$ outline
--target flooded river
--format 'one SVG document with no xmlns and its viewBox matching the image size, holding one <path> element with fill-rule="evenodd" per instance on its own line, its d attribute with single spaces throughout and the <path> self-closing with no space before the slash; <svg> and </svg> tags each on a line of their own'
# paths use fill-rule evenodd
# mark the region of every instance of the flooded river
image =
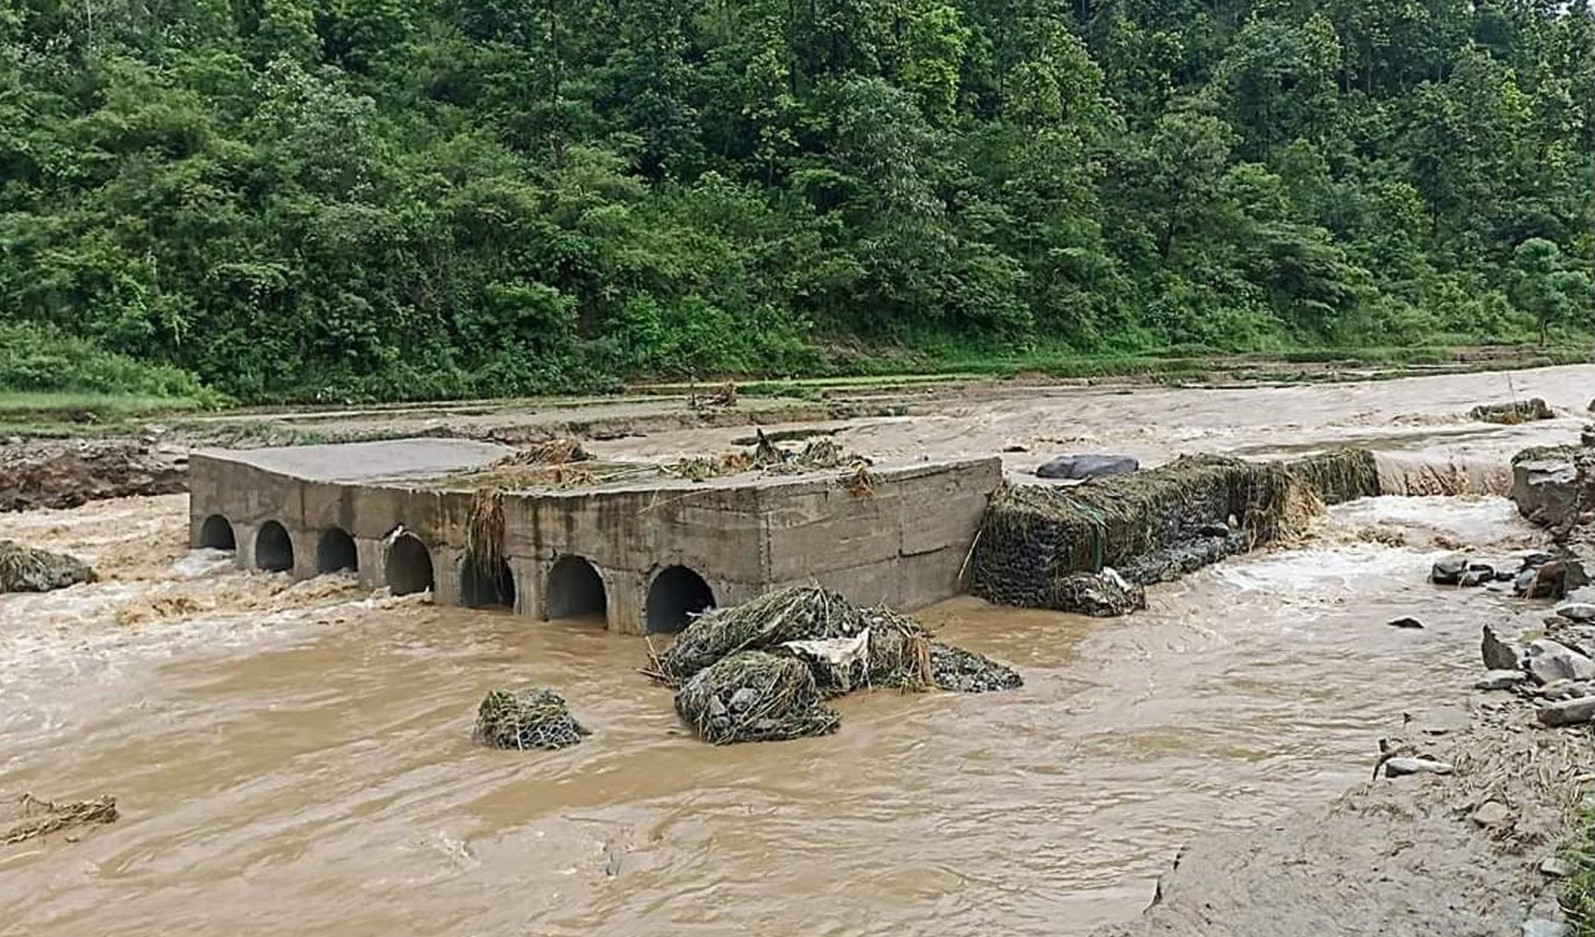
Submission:
<svg viewBox="0 0 1595 937">
<path fill-rule="evenodd" d="M 1296 549 L 1252 553 L 1152 590 L 1147 612 L 1105 621 L 954 600 L 922 613 L 946 639 L 1015 664 L 1027 680 L 1023 690 L 987 696 L 864 694 L 842 700 L 843 726 L 835 737 L 714 749 L 689 736 L 672 711 L 670 694 L 637 674 L 646 646 L 580 622 L 548 622 L 372 595 L 337 577 L 293 584 L 283 575 L 236 572 L 215 552 L 185 550 L 186 498 L 177 496 L 97 503 L 74 511 L 0 515 L 0 534 L 97 560 L 107 580 L 49 595 L 0 597 L 0 797 L 118 798 L 118 823 L 0 849 L 0 934 L 638 934 L 1075 934 L 1138 914 L 1181 843 L 1204 831 L 1250 827 L 1329 798 L 1370 773 L 1378 740 L 1437 694 L 1476 678 L 1478 625 L 1507 611 L 1504 597 L 1425 586 L 1428 563 L 1461 542 L 1504 557 L 1539 542 L 1505 499 L 1376 498 L 1339 507 Z M 473 710 L 488 687 L 555 685 L 594 735 L 578 748 L 556 753 L 496 752 L 471 745 Z M 1387 627 L 1399 615 L 1419 616 L 1423 631 Z"/>
</svg>

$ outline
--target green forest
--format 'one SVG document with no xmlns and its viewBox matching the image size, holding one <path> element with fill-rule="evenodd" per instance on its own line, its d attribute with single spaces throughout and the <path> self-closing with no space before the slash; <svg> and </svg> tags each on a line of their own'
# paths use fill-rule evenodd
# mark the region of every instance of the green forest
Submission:
<svg viewBox="0 0 1595 937">
<path fill-rule="evenodd" d="M 413 399 L 592 390 L 636 378 L 858 372 L 902 354 L 925 356 L 1258 351 L 1327 347 L 1581 340 L 1595 331 L 1595 17 L 1585 0 L 295 0 L 0 0 L 0 388 L 208 394 L 244 401 Z"/>
</svg>

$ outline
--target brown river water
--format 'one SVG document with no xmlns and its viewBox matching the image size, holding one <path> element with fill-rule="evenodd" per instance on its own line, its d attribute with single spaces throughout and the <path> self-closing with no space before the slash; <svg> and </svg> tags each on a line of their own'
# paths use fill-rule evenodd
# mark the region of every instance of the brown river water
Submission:
<svg viewBox="0 0 1595 937">
<path fill-rule="evenodd" d="M 46 595 L 0 596 L 0 795 L 69 799 L 114 794 L 123 817 L 115 824 L 0 849 L 0 933 L 9 934 L 730 934 L 1079 933 L 1138 914 L 1181 844 L 1206 831 L 1248 828 L 1328 799 L 1370 773 L 1379 736 L 1476 676 L 1478 624 L 1508 614 L 1504 596 L 1425 586 L 1428 563 L 1461 542 L 1504 557 L 1540 542 L 1504 498 L 1374 498 L 1333 509 L 1302 544 L 1243 556 L 1152 590 L 1147 612 L 1106 621 L 952 600 L 921 614 L 948 639 L 1015 664 L 1027 679 L 1023 690 L 987 696 L 864 694 L 842 700 L 843 728 L 828 738 L 714 749 L 690 737 L 672 711 L 670 694 L 638 675 L 646 645 L 579 622 L 548 622 L 370 594 L 335 576 L 294 584 L 282 575 L 237 572 L 215 551 L 186 551 L 184 495 L 94 503 L 73 511 L 0 515 L 0 536 L 77 552 L 101 566 L 105 581 Z M 557 686 L 594 736 L 559 753 L 501 753 L 472 745 L 474 707 L 488 687 L 529 684 Z M 1407 383 L 1405 406 L 1427 403 L 1425 381 L 1412 381 Z M 1425 630 L 1390 629 L 1387 620 L 1412 613 Z M 1276 442 L 1239 429 L 1233 446 Z M 1589 393 L 1589 369 L 1579 379 L 1562 397 Z M 1101 422 L 1080 429 L 1111 439 Z"/>
</svg>

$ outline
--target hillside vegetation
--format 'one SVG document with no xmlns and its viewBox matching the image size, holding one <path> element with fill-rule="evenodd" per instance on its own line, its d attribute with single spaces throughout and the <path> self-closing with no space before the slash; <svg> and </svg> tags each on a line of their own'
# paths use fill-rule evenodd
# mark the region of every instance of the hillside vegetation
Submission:
<svg viewBox="0 0 1595 937">
<path fill-rule="evenodd" d="M 203 387 L 242 400 L 390 399 L 579 390 L 634 376 L 791 375 L 861 370 L 882 348 L 936 356 L 1115 354 L 1157 349 L 1238 350 L 1530 340 L 1589 334 L 1595 314 L 1595 23 L 1588 1 L 1326 0 L 12 0 L 0 6 L 0 389 L 188 395 Z"/>
</svg>

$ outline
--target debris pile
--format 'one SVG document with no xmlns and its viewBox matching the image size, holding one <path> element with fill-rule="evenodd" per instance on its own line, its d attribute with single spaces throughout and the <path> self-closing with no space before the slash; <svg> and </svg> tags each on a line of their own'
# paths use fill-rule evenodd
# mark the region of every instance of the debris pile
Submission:
<svg viewBox="0 0 1595 937">
<path fill-rule="evenodd" d="M 716 744 L 750 741 L 776 741 L 833 733 L 840 724 L 840 715 L 821 704 L 822 697 L 810 669 L 797 657 L 757 651 L 738 651 L 695 673 L 677 693 L 675 703 L 678 713 L 707 741 Z"/>
<path fill-rule="evenodd" d="M 496 688 L 488 692 L 479 707 L 473 737 L 476 742 L 496 748 L 523 750 L 535 749 L 552 750 L 573 746 L 591 733 L 573 718 L 562 696 L 551 689 L 535 688 L 516 691 Z"/>
<path fill-rule="evenodd" d="M 971 592 L 996 603 L 1096 614 L 1119 614 L 1142 605 L 1131 587 L 1165 581 L 1225 557 L 1302 531 L 1311 516 L 1322 511 L 1322 496 L 1338 502 L 1378 492 L 1377 475 L 1370 452 L 1346 448 L 1292 463 L 1254 463 L 1214 455 L 1184 456 L 1167 465 L 1127 475 L 1098 478 L 1074 487 L 1005 484 L 994 495 L 971 555 Z M 1103 573 L 1109 567 L 1117 572 L 1110 578 L 1070 578 L 1082 573 Z"/>
<path fill-rule="evenodd" d="M 813 584 L 774 591 L 738 606 L 716 609 L 691 623 L 656 664 L 652 675 L 677 689 L 676 710 L 706 740 L 717 744 L 796 738 L 833 732 L 841 717 L 823 705 L 825 699 L 863 688 L 889 688 L 914 692 L 938 688 L 970 693 L 1017 687 L 1023 682 L 1012 669 L 972 652 L 937 643 L 919 622 L 884 608 L 859 608 L 837 593 Z"/>
<path fill-rule="evenodd" d="M 80 583 L 95 581 L 96 575 L 87 563 L 69 555 L 26 547 L 9 540 L 0 540 L 0 593 L 13 592 L 47 592 Z"/>
<path fill-rule="evenodd" d="M 90 800 L 61 803 L 42 800 L 29 793 L 24 793 L 6 805 L 16 807 L 17 818 L 7 817 L 4 833 L 0 833 L 0 845 L 11 845 L 91 823 L 112 823 L 118 818 L 115 799 L 107 796 Z"/>
<path fill-rule="evenodd" d="M 1543 399 L 1537 397 L 1522 401 L 1517 400 L 1475 406 L 1468 414 L 1472 420 L 1509 425 L 1531 421 L 1552 419 L 1555 415 Z"/>
</svg>

